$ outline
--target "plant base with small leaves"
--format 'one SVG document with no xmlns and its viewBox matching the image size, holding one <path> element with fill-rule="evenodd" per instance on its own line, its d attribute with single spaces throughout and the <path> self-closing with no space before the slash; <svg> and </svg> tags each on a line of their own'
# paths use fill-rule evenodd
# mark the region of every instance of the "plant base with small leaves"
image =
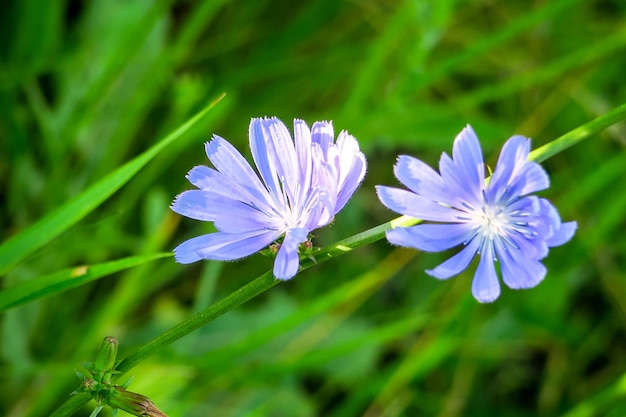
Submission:
<svg viewBox="0 0 626 417">
<path fill-rule="evenodd" d="M 119 343 L 114 337 L 106 336 L 101 344 L 95 362 L 91 362 L 82 364 L 83 369 L 76 372 L 82 380 L 81 386 L 72 394 L 87 393 L 98 404 L 89 417 L 96 417 L 105 406 L 112 408 L 112 416 L 116 417 L 119 409 L 136 416 L 143 417 L 167 417 L 167 415 L 158 409 L 154 403 L 146 396 L 125 390 L 132 381 L 131 377 L 122 385 L 112 384 L 112 377 L 119 372 L 115 370 L 115 365 Z"/>
</svg>

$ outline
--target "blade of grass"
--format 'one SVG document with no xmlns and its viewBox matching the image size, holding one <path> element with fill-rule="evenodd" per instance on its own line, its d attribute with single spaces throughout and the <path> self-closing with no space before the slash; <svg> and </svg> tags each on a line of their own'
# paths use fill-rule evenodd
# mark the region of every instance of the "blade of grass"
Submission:
<svg viewBox="0 0 626 417">
<path fill-rule="evenodd" d="M 521 15 L 513 21 L 507 22 L 498 30 L 481 39 L 474 43 L 469 44 L 465 49 L 440 62 L 435 62 L 433 66 L 427 72 L 420 74 L 418 78 L 412 79 L 402 88 L 405 93 L 413 95 L 417 89 L 421 89 L 446 76 L 453 72 L 462 65 L 480 57 L 490 50 L 506 42 L 527 31 L 531 28 L 547 20 L 582 1 L 580 0 L 559 0 L 561 1 L 548 2 L 543 6 L 529 11 L 528 13 Z"/>
<path fill-rule="evenodd" d="M 0 292 L 0 313 L 8 309 L 71 289 L 122 270 L 146 263 L 161 258 L 172 256 L 172 253 L 157 253 L 143 256 L 134 256 L 90 266 L 86 265 L 70 268 L 36 279 L 27 281 L 15 286 Z"/>
<path fill-rule="evenodd" d="M 618 406 L 620 401 L 626 396 L 626 374 L 624 374 L 611 385 L 605 388 L 593 396 L 582 401 L 575 407 L 573 409 L 562 415 L 562 417 L 588 417 L 602 415 L 612 407 Z"/>
<path fill-rule="evenodd" d="M 591 64 L 624 48 L 626 44 L 626 29 L 620 29 L 610 36 L 606 37 L 601 43 L 593 43 L 577 49 L 568 55 L 558 58 L 551 63 L 543 65 L 535 70 L 516 75 L 498 83 L 493 83 L 464 95 L 455 100 L 454 105 L 462 109 L 469 109 L 474 108 L 483 103 L 493 101 L 510 96 L 520 91 L 524 91 L 535 85 L 548 85 L 553 81 L 574 70 Z"/>
<path fill-rule="evenodd" d="M 93 210 L 127 182 L 144 166 L 171 143 L 186 132 L 209 112 L 224 96 L 223 94 L 177 129 L 151 148 L 116 170 L 109 175 L 86 190 L 74 199 L 55 210 L 21 233 L 9 239 L 0 246 L 0 277 L 23 259 L 69 228 Z"/>
</svg>

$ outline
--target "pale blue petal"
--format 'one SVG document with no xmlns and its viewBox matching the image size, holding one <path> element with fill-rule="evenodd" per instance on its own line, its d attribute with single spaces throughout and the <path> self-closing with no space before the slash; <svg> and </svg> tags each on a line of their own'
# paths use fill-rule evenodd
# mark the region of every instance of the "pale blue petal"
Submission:
<svg viewBox="0 0 626 417">
<path fill-rule="evenodd" d="M 205 190 L 210 190 L 215 184 L 217 182 L 215 178 L 220 173 L 216 170 L 205 166 L 196 166 L 190 170 L 186 176 L 190 183 L 200 189 Z"/>
<path fill-rule="evenodd" d="M 517 175 L 521 166 L 526 163 L 530 147 L 530 140 L 522 136 L 516 135 L 507 140 L 503 146 L 495 169 L 486 192 L 487 200 L 492 203 L 510 198 L 520 194 L 511 193 L 510 190 L 515 175 Z"/>
<path fill-rule="evenodd" d="M 522 252 L 514 250 L 503 250 L 497 250 L 497 252 L 500 262 L 503 281 L 510 289 L 526 289 L 534 287 L 540 283 L 544 278 L 547 272 L 545 266 L 538 261 L 525 258 Z"/>
<path fill-rule="evenodd" d="M 328 149 L 325 155 L 322 156 L 322 168 L 326 171 L 328 182 L 329 180 L 328 189 L 329 193 L 331 194 L 336 201 L 340 184 L 339 159 L 339 151 L 336 145 L 331 145 Z M 317 145 L 315 146 L 321 150 L 321 146 Z"/>
<path fill-rule="evenodd" d="M 419 219 L 431 221 L 454 222 L 459 222 L 458 216 L 464 213 L 438 204 L 432 201 L 406 190 L 383 186 L 376 186 L 377 194 L 382 204 L 399 214 L 410 216 Z"/>
<path fill-rule="evenodd" d="M 481 147 L 478 139 L 474 131 L 468 124 L 454 140 L 452 156 L 455 164 L 464 181 L 465 188 L 470 190 L 473 195 L 480 195 L 484 187 L 484 181 L 485 171 Z"/>
<path fill-rule="evenodd" d="M 341 186 L 338 192 L 337 200 L 335 205 L 334 212 L 337 213 L 341 210 L 352 196 L 363 180 L 366 172 L 366 161 L 364 156 L 362 153 L 358 153 L 354 158 L 352 165 L 350 166 Z"/>
<path fill-rule="evenodd" d="M 222 213 L 213 209 L 212 203 L 218 196 L 202 190 L 188 190 L 178 195 L 173 202 L 170 208 L 175 212 L 189 218 L 205 221 L 212 221 Z"/>
<path fill-rule="evenodd" d="M 519 162 L 513 175 L 506 187 L 498 192 L 498 203 L 502 203 L 536 191 L 540 191 L 549 187 L 549 179 L 542 167 L 533 162 L 523 161 L 525 162 Z"/>
<path fill-rule="evenodd" d="M 438 279 L 446 279 L 458 274 L 467 268 L 479 248 L 480 243 L 480 239 L 473 239 L 458 253 L 432 270 L 426 270 L 426 273 Z"/>
<path fill-rule="evenodd" d="M 223 233 L 215 233 L 199 236 L 185 241 L 174 249 L 175 257 L 176 261 L 183 264 L 195 262 L 202 259 L 223 260 L 235 260 L 245 257 L 266 247 L 280 236 L 281 232 L 271 231 L 257 231 L 252 233 L 233 234 Z"/>
<path fill-rule="evenodd" d="M 321 189 L 317 189 L 311 191 L 307 198 L 308 203 L 304 205 L 302 211 L 307 214 L 303 216 L 304 220 L 303 227 L 310 231 L 314 230 L 329 223 L 333 219 L 327 213 L 329 202 L 326 196 L 328 194 Z"/>
<path fill-rule="evenodd" d="M 226 140 L 214 134 L 212 141 L 205 144 L 205 150 L 208 157 L 217 170 L 226 176 L 235 179 L 238 183 L 246 185 L 249 191 L 253 193 L 258 199 L 264 199 L 266 198 L 261 191 L 263 187 L 259 178 L 250 165 L 240 153 Z"/>
<path fill-rule="evenodd" d="M 550 247 L 554 247 L 562 245 L 570 240 L 574 235 L 577 229 L 577 224 L 576 220 L 571 222 L 561 223 L 560 228 L 554 231 L 554 234 L 548 239 L 547 244 Z"/>
<path fill-rule="evenodd" d="M 510 234 L 509 238 L 515 247 L 517 249 L 522 252 L 523 256 L 528 259 L 539 260 L 544 258 L 548 253 L 548 246 L 545 241 L 541 236 L 533 236 L 529 239 L 520 233 Z"/>
<path fill-rule="evenodd" d="M 275 201 L 282 201 L 282 194 L 278 180 L 275 166 L 273 166 L 273 162 L 270 157 L 267 144 L 271 139 L 266 136 L 266 132 L 263 126 L 263 120 L 256 118 L 251 120 L 249 128 L 249 138 L 252 155 L 258 170 L 268 190 Z"/>
<path fill-rule="evenodd" d="M 551 247 L 559 246 L 569 241 L 573 236 L 577 228 L 577 223 L 575 222 L 562 223 L 561 218 L 556 208 L 546 199 L 538 199 L 540 207 L 541 217 L 545 224 L 543 228 L 548 230 L 543 232 L 543 236 L 548 246 Z"/>
<path fill-rule="evenodd" d="M 298 166 L 300 170 L 300 188 L 299 197 L 300 205 L 305 199 L 305 195 L 308 193 L 311 186 L 312 178 L 311 134 L 310 130 L 305 122 L 296 118 L 294 121 L 294 135 L 295 149 L 298 161 Z"/>
<path fill-rule="evenodd" d="M 526 219 L 527 222 L 531 220 L 535 215 L 541 212 L 541 206 L 539 200 L 539 198 L 533 195 L 534 196 L 527 196 L 513 200 L 506 206 L 506 215 L 521 221 L 522 219 Z"/>
<path fill-rule="evenodd" d="M 294 201 L 296 190 L 300 183 L 300 171 L 298 164 L 294 142 L 286 126 L 278 119 L 274 117 L 267 119 L 262 119 L 262 124 L 267 142 L 268 155 L 272 162 L 272 166 L 276 169 L 277 176 L 291 201 Z"/>
<path fill-rule="evenodd" d="M 518 195 L 525 195 L 549 188 L 550 184 L 548 175 L 542 167 L 534 161 L 526 162 L 523 170 L 519 175 L 522 186 L 519 188 Z"/>
<path fill-rule="evenodd" d="M 323 121 L 319 122 L 315 122 L 312 127 L 311 132 L 312 139 L 313 143 L 319 144 L 322 150 L 324 157 L 326 157 L 328 150 L 334 141 L 334 130 L 331 122 Z"/>
<path fill-rule="evenodd" d="M 474 276 L 472 283 L 472 293 L 476 300 L 483 303 L 487 303 L 492 302 L 498 298 L 500 294 L 500 287 L 495 267 L 493 256 L 493 250 L 490 245 L 486 245 L 485 249 L 481 255 L 479 264 Z"/>
<path fill-rule="evenodd" d="M 316 216 L 311 216 L 307 221 L 307 227 L 315 220 L 318 228 L 331 222 L 335 214 L 335 209 L 337 198 L 337 185 L 336 178 L 333 172 L 325 162 L 321 146 L 314 142 L 312 148 L 313 165 L 314 191 L 310 196 L 317 198 L 316 204 L 321 206 L 319 211 L 315 211 Z"/>
<path fill-rule="evenodd" d="M 360 150 L 359 145 L 356 139 L 345 131 L 341 131 L 338 136 L 336 145 L 335 146 L 338 150 L 338 161 L 337 171 L 339 172 L 338 187 L 338 194 L 342 197 L 338 199 L 337 206 L 339 206 L 338 211 L 342 208 L 364 178 L 367 164 L 364 154 Z"/>
<path fill-rule="evenodd" d="M 400 246 L 409 247 L 430 252 L 437 252 L 449 249 L 467 241 L 473 236 L 475 226 L 466 223 L 456 224 L 421 224 L 406 228 L 398 228 L 387 231 L 386 234 L 387 240 L 391 243 Z"/>
<path fill-rule="evenodd" d="M 468 185 L 466 179 L 466 173 L 461 169 L 457 165 L 447 154 L 443 153 L 439 162 L 439 169 L 447 191 L 456 198 L 457 202 L 453 205 L 459 208 L 461 204 L 467 204 L 476 209 L 482 205 L 482 191 Z"/>
<path fill-rule="evenodd" d="M 232 223 L 241 222 L 247 224 L 257 224 L 253 229 L 259 229 L 271 223 L 271 218 L 265 213 L 253 207 L 236 200 L 217 194 L 201 190 L 190 190 L 182 193 L 176 198 L 171 207 L 172 210 L 184 216 L 198 220 L 209 221 L 214 221 L 217 228 L 221 231 L 235 233 L 241 232 L 240 226 L 234 225 L 236 229 L 232 230 L 228 228 L 221 229 L 221 225 Z"/>
<path fill-rule="evenodd" d="M 435 170 L 420 160 L 411 156 L 405 155 L 400 155 L 394 167 L 394 173 L 397 179 L 404 185 L 417 194 L 422 196 L 427 199 L 451 206 L 457 205 L 458 198 L 450 195 L 442 178 Z"/>
<path fill-rule="evenodd" d="M 269 201 L 269 196 L 263 186 L 257 181 L 260 188 L 258 190 L 250 186 L 254 184 L 237 183 L 237 179 L 213 169 L 203 166 L 196 166 L 186 175 L 191 183 L 202 190 L 240 201 L 248 205 L 256 207 L 269 213 L 272 210 Z M 243 180 L 247 179 L 244 176 Z"/>
<path fill-rule="evenodd" d="M 308 232 L 305 228 L 295 228 L 287 231 L 287 232 L 276 257 L 273 270 L 274 276 L 278 279 L 283 280 L 287 280 L 295 276 L 299 268 L 299 258 L 298 249 L 299 245 L 307 240 Z"/>
<path fill-rule="evenodd" d="M 262 217 L 253 212 L 248 216 L 234 213 L 232 214 L 224 214 L 218 217 L 214 222 L 215 228 L 221 232 L 228 233 L 243 233 L 261 230 L 279 230 L 279 227 L 272 227 L 273 225 L 267 217 Z"/>
<path fill-rule="evenodd" d="M 536 198 L 538 209 L 535 218 L 529 223 L 533 227 L 533 231 L 544 240 L 548 240 L 561 226 L 561 219 L 557 210 L 547 199 L 539 198 L 532 196 L 530 198 Z"/>
</svg>

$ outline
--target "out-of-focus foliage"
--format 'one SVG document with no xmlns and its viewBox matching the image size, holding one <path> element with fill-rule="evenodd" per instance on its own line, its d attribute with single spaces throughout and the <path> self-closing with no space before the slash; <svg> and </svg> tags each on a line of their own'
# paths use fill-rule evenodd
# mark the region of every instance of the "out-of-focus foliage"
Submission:
<svg viewBox="0 0 626 417">
<path fill-rule="evenodd" d="M 189 237 L 211 231 L 211 225 L 180 218 L 167 209 L 172 197 L 189 186 L 183 175 L 194 165 L 207 163 L 202 144 L 215 132 L 246 152 L 249 118 L 267 115 L 283 119 L 330 120 L 359 139 L 370 165 L 365 182 L 332 226 L 319 231 L 317 241 L 322 246 L 393 218 L 375 197 L 374 184 L 396 185 L 391 168 L 398 153 L 409 153 L 434 165 L 466 123 L 473 124 L 492 167 L 502 142 L 514 133 L 532 137 L 535 148 L 626 101 L 626 4 L 620 0 L 481 1 L 453 0 L 278 1 L 14 0 L 3 6 L 0 21 L 0 240 L 5 241 L 148 148 L 224 91 L 228 95 L 197 125 L 178 140 L 86 218 L 15 267 L 0 283 L 4 289 L 68 268 L 167 251 Z M 528 291 L 505 291 L 496 303 L 480 306 L 470 296 L 471 271 L 441 283 L 423 273 L 449 255 L 411 252 L 379 242 L 313 268 L 168 347 L 133 370 L 132 390 L 148 396 L 169 416 L 487 416 L 626 416 L 626 250 L 625 227 L 626 127 L 622 122 L 545 162 L 553 186 L 545 192 L 566 220 L 578 220 L 579 229 L 573 241 L 550 252 L 546 282 Z M 81 362 L 91 360 L 104 335 L 118 337 L 121 357 L 211 303 L 270 269 L 272 261 L 256 254 L 240 262 L 176 265 L 171 258 L 161 259 L 7 311 L 0 316 L 0 416 L 48 416 L 79 384 L 73 370 Z"/>
</svg>

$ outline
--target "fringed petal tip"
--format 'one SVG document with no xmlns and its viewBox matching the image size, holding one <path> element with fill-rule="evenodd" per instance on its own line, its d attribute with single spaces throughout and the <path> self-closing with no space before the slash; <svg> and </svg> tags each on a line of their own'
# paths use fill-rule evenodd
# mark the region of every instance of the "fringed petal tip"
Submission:
<svg viewBox="0 0 626 417">
<path fill-rule="evenodd" d="M 557 231 L 549 238 L 547 242 L 548 246 L 553 247 L 559 246 L 564 244 L 573 238 L 578 226 L 576 221 L 572 221 L 570 222 L 562 223 Z"/>
</svg>

